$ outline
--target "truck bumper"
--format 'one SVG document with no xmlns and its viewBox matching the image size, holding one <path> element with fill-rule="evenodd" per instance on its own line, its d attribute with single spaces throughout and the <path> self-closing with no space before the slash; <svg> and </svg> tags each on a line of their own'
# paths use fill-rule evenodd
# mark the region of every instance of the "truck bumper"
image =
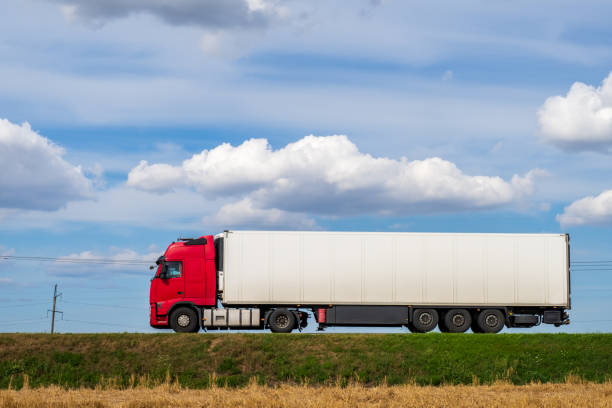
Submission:
<svg viewBox="0 0 612 408">
<path fill-rule="evenodd" d="M 158 328 L 165 328 L 169 327 L 168 320 L 168 316 L 166 315 L 159 315 L 157 314 L 156 305 L 151 303 L 150 308 L 150 323 L 151 327 Z"/>
</svg>

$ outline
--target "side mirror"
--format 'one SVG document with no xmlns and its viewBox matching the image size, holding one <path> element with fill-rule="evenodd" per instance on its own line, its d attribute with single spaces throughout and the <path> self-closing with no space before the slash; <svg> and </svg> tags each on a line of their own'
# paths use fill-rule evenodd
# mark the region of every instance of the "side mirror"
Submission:
<svg viewBox="0 0 612 408">
<path fill-rule="evenodd" d="M 156 266 L 152 265 L 150 267 L 149 265 L 149 270 L 152 270 L 156 268 L 154 267 Z"/>
</svg>

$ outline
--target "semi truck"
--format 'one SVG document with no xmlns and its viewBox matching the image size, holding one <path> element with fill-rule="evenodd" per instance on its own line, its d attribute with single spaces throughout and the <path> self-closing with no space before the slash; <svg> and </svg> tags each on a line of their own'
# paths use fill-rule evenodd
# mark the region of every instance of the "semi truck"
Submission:
<svg viewBox="0 0 612 408">
<path fill-rule="evenodd" d="M 220 234 L 181 239 L 171 243 L 157 261 L 150 287 L 150 325 L 155 328 L 172 329 L 177 332 L 196 332 L 200 330 L 267 329 L 278 334 L 304 329 L 313 318 L 319 330 L 336 326 L 357 326 L 406 327 L 412 332 L 428 332 L 437 328 L 442 332 L 462 333 L 470 329 L 475 333 L 496 333 L 505 328 L 529 328 L 543 323 L 558 326 L 569 324 L 570 296 L 570 243 L 568 234 L 399 233 L 388 232 L 263 231 L 227 231 Z"/>
</svg>

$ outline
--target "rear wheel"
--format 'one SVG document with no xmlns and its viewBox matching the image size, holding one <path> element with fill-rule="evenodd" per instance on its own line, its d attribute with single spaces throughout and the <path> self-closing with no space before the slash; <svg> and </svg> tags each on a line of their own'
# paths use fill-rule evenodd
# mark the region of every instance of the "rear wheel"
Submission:
<svg viewBox="0 0 612 408">
<path fill-rule="evenodd" d="M 270 315 L 268 319 L 268 325 L 271 331 L 277 333 L 290 333 L 296 325 L 296 319 L 294 314 L 290 311 L 286 309 L 275 309 Z"/>
<path fill-rule="evenodd" d="M 468 330 L 472 322 L 471 315 L 467 310 L 463 309 L 451 309 L 444 314 L 444 319 L 443 319 L 445 328 L 447 328 L 448 332 L 455 333 L 462 333 Z"/>
<path fill-rule="evenodd" d="M 494 309 L 487 309 L 480 312 L 477 319 L 478 327 L 483 333 L 497 333 L 501 331 L 504 326 L 504 317 L 501 311 Z"/>
<path fill-rule="evenodd" d="M 432 309 L 416 309 L 413 314 L 412 325 L 417 332 L 423 333 L 428 332 L 434 329 L 438 323 L 439 318 L 436 310 Z"/>
<path fill-rule="evenodd" d="M 180 307 L 173 311 L 170 317 L 170 325 L 172 329 L 176 332 L 195 332 L 199 331 L 199 324 L 197 314 L 194 310 L 188 307 Z"/>
</svg>

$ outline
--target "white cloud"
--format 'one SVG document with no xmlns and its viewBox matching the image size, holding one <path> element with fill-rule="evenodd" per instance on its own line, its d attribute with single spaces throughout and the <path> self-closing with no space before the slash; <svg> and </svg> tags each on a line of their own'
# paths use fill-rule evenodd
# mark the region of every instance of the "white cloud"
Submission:
<svg viewBox="0 0 612 408">
<path fill-rule="evenodd" d="M 314 222 L 304 215 L 283 212 L 279 210 L 244 207 L 247 203 L 237 203 L 233 206 L 226 200 L 209 197 L 182 187 L 170 192 L 171 188 L 161 190 L 167 193 L 160 195 L 153 192 L 142 191 L 126 186 L 119 186 L 106 190 L 97 192 L 95 200 L 69 203 L 66 207 L 54 212 L 16 210 L 0 211 L 0 221 L 6 230 L 14 229 L 35 228 L 53 229 L 60 228 L 68 223 L 93 223 L 108 226 L 133 226 L 172 231 L 176 236 L 197 234 L 204 230 L 212 233 L 219 232 L 227 228 L 282 228 L 311 229 L 316 228 Z M 240 217 L 236 216 L 238 209 L 243 211 Z"/>
<path fill-rule="evenodd" d="M 489 153 L 497 153 L 501 151 L 504 147 L 504 142 L 502 141 L 498 141 L 498 142 L 493 145 L 493 146 L 489 151 Z"/>
<path fill-rule="evenodd" d="M 173 25 L 193 25 L 206 28 L 222 28 L 237 27 L 242 28 L 267 26 L 274 19 L 285 12 L 285 8 L 278 5 L 276 1 L 264 0 L 175 0 L 171 1 L 161 0 L 108 0 L 104 1 L 88 0 L 51 0 L 61 3 L 60 9 L 68 21 L 80 19 L 94 25 L 99 26 L 110 20 L 124 18 L 133 14 L 147 13 L 156 16 L 168 24 Z"/>
<path fill-rule="evenodd" d="M 200 43 L 202 51 L 206 54 L 211 56 L 215 56 L 222 55 L 224 49 L 222 41 L 222 35 L 219 33 L 204 33 L 201 38 Z"/>
<path fill-rule="evenodd" d="M 132 185 L 139 186 L 140 190 L 161 192 L 166 191 L 172 191 L 178 186 L 183 185 L 183 175 L 181 170 L 173 166 L 166 164 L 157 164 L 149 165 L 148 162 L 143 160 L 139 165 L 131 170 L 128 176 L 128 185 Z"/>
<path fill-rule="evenodd" d="M 101 223 L 107 226 L 116 225 L 126 225 L 155 228 L 181 232 L 191 231 L 201 227 L 201 220 L 204 215 L 214 213 L 221 206 L 195 192 L 178 189 L 172 194 L 160 195 L 123 186 L 119 186 L 106 190 L 97 192 L 94 200 L 73 202 L 54 212 L 14 210 L 9 210 L 4 214 L 0 209 L 0 219 L 5 229 L 39 228 L 52 229 L 69 222 L 88 223 Z"/>
<path fill-rule="evenodd" d="M 96 189 L 100 189 L 106 187 L 106 181 L 104 175 L 105 171 L 103 166 L 100 163 L 96 162 L 93 164 L 88 166 L 84 169 L 84 173 L 90 180 L 92 184 Z"/>
<path fill-rule="evenodd" d="M 143 254 L 141 254 L 131 249 L 126 249 L 116 248 L 112 247 L 108 255 L 102 255 L 93 251 L 83 251 L 79 253 L 75 253 L 68 255 L 59 257 L 60 261 L 65 260 L 88 261 L 88 260 L 95 261 L 99 261 L 126 262 L 130 261 L 147 262 L 154 262 L 160 254 L 158 251 L 150 252 Z M 149 250 L 152 248 L 149 245 Z"/>
<path fill-rule="evenodd" d="M 515 203 L 534 191 L 534 178 L 540 171 L 534 170 L 523 176 L 514 175 L 510 182 L 498 177 L 465 175 L 454 163 L 435 157 L 422 160 L 408 161 L 405 157 L 398 160 L 364 154 L 345 136 L 316 137 L 312 135 L 274 151 L 265 139 L 250 139 L 237 146 L 225 143 L 210 150 L 205 150 L 184 161 L 181 166 L 141 163 L 129 173 L 127 185 L 148 191 L 165 192 L 177 187 L 191 187 L 210 198 L 233 198 L 239 200 L 217 216 L 223 218 L 225 213 L 236 214 L 238 208 L 250 211 L 275 210 L 303 214 L 334 215 L 352 215 L 369 213 L 386 214 L 408 214 L 493 208 Z"/>
<path fill-rule="evenodd" d="M 66 20 L 70 22 L 74 22 L 77 18 L 77 6 L 73 5 L 60 5 L 60 10 Z"/>
<path fill-rule="evenodd" d="M 542 140 L 568 150 L 580 150 L 611 151 L 612 147 L 612 72 L 604 80 L 601 86 L 596 87 L 579 82 L 574 83 L 571 87 L 566 96 L 553 96 L 548 98 L 538 112 L 539 126 Z"/>
<path fill-rule="evenodd" d="M 12 208 L 50 210 L 58 209 L 69 201 L 86 199 L 91 197 L 91 183 L 83 174 L 81 168 L 65 161 L 62 157 L 64 153 L 63 149 L 53 143 L 48 139 L 33 131 L 27 122 L 20 125 L 14 124 L 5 119 L 0 119 L 0 161 L 2 168 L 0 175 L 0 208 Z"/>
<path fill-rule="evenodd" d="M 612 190 L 607 190 L 596 196 L 588 196 L 575 201 L 565 208 L 562 214 L 557 215 L 557 219 L 562 226 L 583 225 L 608 225 L 612 224 Z"/>
<path fill-rule="evenodd" d="M 78 277 L 86 275 L 111 273 L 142 274 L 146 275 L 151 273 L 147 264 L 154 265 L 155 260 L 162 252 L 154 250 L 146 253 L 140 253 L 131 249 L 111 247 L 108 252 L 104 254 L 94 251 L 89 250 L 64 256 L 60 256 L 58 261 L 54 262 L 49 268 L 49 272 L 55 276 L 61 276 Z"/>
<path fill-rule="evenodd" d="M 247 197 L 239 201 L 227 204 L 221 207 L 217 213 L 212 216 L 203 217 L 204 224 L 211 224 L 217 226 L 223 226 L 223 228 L 253 228 L 264 229 L 273 227 L 278 228 L 301 229 L 314 229 L 317 227 L 315 221 L 303 214 L 299 214 L 291 213 L 274 208 L 265 209 L 256 207 L 250 198 Z"/>
<path fill-rule="evenodd" d="M 224 64 L 223 60 L 235 60 L 247 56 L 254 41 L 256 41 L 252 33 L 247 31 L 214 30 L 203 33 L 200 38 L 200 48 L 207 58 L 207 66 L 214 64 L 227 70 L 226 74 L 233 71 L 235 69 Z"/>
<path fill-rule="evenodd" d="M 7 248 L 1 245 L 0 246 L 0 257 L 3 256 L 11 256 L 15 254 L 15 252 L 14 248 Z"/>
</svg>

